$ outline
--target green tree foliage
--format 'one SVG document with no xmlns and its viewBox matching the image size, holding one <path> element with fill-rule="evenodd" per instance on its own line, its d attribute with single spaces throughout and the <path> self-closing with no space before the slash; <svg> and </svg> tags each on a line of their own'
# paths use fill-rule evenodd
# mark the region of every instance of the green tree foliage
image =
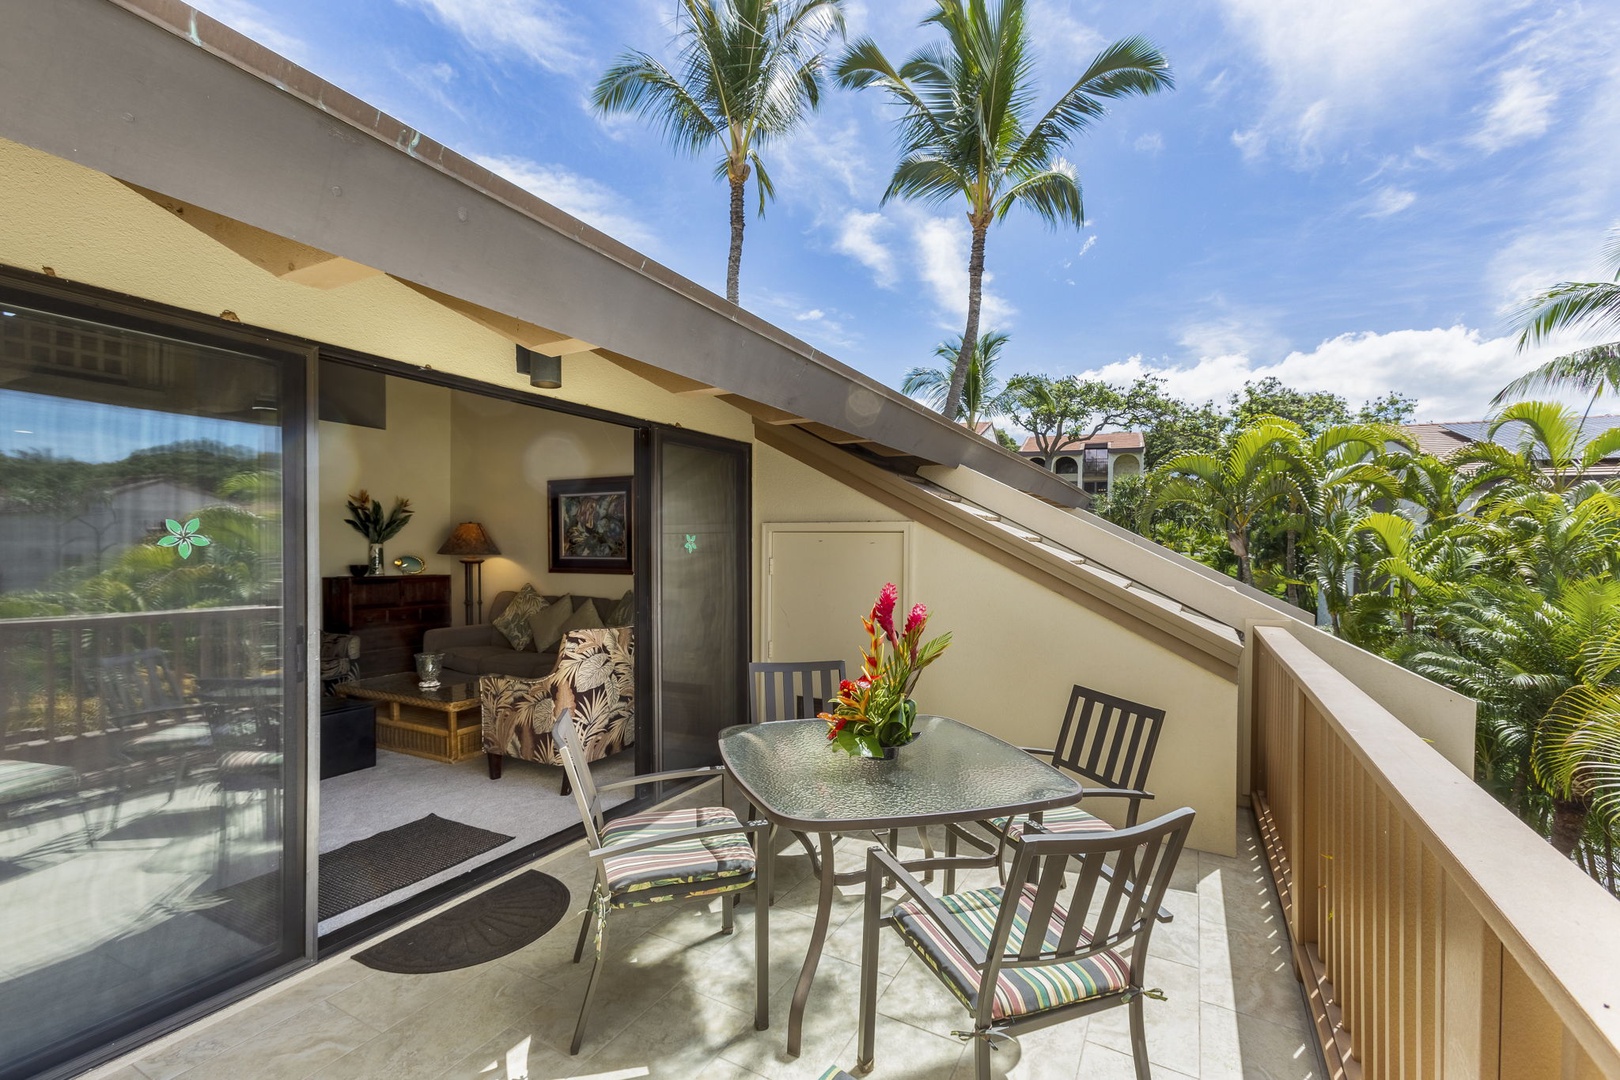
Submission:
<svg viewBox="0 0 1620 1080">
<path fill-rule="evenodd" d="M 981 420 L 1002 415 L 1007 411 L 1008 399 L 994 370 L 1009 339 L 1009 334 L 988 330 L 981 335 L 972 355 L 956 413 L 950 417 L 972 428 Z M 914 367 L 907 372 L 901 387 L 902 393 L 919 398 L 942 414 L 952 380 L 956 360 L 961 351 L 959 338 L 952 342 L 943 342 L 935 348 L 934 354 L 941 364 L 936 367 Z"/>
<path fill-rule="evenodd" d="M 1167 59 L 1142 37 L 1125 38 L 1107 45 L 1047 109 L 1037 110 L 1037 77 L 1024 0 L 938 0 L 922 26 L 943 32 L 945 41 L 924 46 L 896 66 L 870 37 L 853 42 L 838 64 L 837 77 L 846 88 L 882 90 L 898 107 L 899 159 L 882 201 L 898 197 L 936 204 L 955 202 L 965 210 L 971 233 L 966 324 L 942 411 L 956 416 L 974 345 L 978 341 L 986 240 L 990 226 L 1021 206 L 1053 227 L 1084 225 L 1081 187 L 1073 166 L 1061 156 L 1069 144 L 1105 114 L 1108 100 L 1169 90 L 1174 84 Z"/>
<path fill-rule="evenodd" d="M 745 215 L 745 187 L 751 176 L 756 182 L 760 215 L 774 190 L 760 152 L 795 128 L 820 104 L 828 44 L 843 34 L 842 0 L 680 0 L 677 36 L 679 51 L 675 72 L 647 53 L 632 50 L 619 57 L 597 82 L 591 99 L 599 112 L 632 112 L 660 127 L 667 141 L 678 150 L 694 154 L 720 149 L 715 175 L 727 179 L 730 195 L 730 242 L 727 273 L 727 299 L 737 304 Z"/>
<path fill-rule="evenodd" d="M 1132 428 L 1165 407 L 1158 380 L 1144 377 L 1129 385 L 1025 373 L 1008 380 L 1003 406 L 1012 422 L 1030 433 L 1050 468 L 1054 467 L 1053 454 L 1073 442 L 1082 441 L 1110 428 Z"/>
<path fill-rule="evenodd" d="M 1544 341 L 1561 331 L 1584 329 L 1606 336 L 1620 332 L 1620 226 L 1612 232 L 1604 250 L 1604 260 L 1615 272 L 1609 282 L 1562 282 L 1529 298 L 1518 313 L 1521 330 L 1518 340 L 1519 351 Z M 1547 388 L 1573 388 L 1592 393 L 1593 401 L 1604 392 L 1620 393 L 1620 341 L 1611 341 L 1555 358 L 1508 385 L 1495 397 L 1494 405 Z"/>
</svg>

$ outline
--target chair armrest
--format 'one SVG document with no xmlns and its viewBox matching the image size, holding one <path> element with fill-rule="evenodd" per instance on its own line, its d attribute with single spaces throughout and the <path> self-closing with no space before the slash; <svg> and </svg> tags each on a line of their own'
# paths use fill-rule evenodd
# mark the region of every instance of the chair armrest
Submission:
<svg viewBox="0 0 1620 1080">
<path fill-rule="evenodd" d="M 424 635 L 424 651 L 442 651 L 453 647 L 487 645 L 491 643 L 490 637 L 493 631 L 488 625 L 471 626 L 428 629 Z"/>
<path fill-rule="evenodd" d="M 1116 797 L 1141 800 L 1152 800 L 1155 796 L 1151 793 L 1136 789 L 1083 787 L 1083 793 L 1082 800 L 1097 797 Z"/>
<path fill-rule="evenodd" d="M 769 823 L 760 819 L 735 824 L 724 823 L 650 836 L 644 839 L 621 844 L 610 845 L 590 850 L 588 857 L 595 860 L 688 840 L 746 832 L 758 833 L 769 828 Z"/>
<path fill-rule="evenodd" d="M 892 877 L 899 886 L 913 897 L 965 955 L 977 966 L 982 968 L 989 958 L 986 950 L 977 942 L 962 935 L 957 928 L 957 922 L 919 880 L 910 873 L 893 853 L 881 845 L 873 845 L 867 850 L 866 897 L 869 905 L 873 902 L 874 894 L 881 895 L 886 877 Z"/>
<path fill-rule="evenodd" d="M 671 780 L 703 776 L 725 776 L 724 766 L 708 766 L 681 770 L 675 770 L 651 774 L 638 775 L 630 779 L 597 785 L 598 792 L 620 788 L 637 786 Z"/>
</svg>

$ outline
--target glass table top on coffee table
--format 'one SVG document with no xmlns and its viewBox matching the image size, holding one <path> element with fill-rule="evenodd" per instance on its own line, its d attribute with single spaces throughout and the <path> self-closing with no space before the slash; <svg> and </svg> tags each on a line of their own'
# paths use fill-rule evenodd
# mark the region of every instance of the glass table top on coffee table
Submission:
<svg viewBox="0 0 1620 1080">
<path fill-rule="evenodd" d="M 799 1053 L 804 1008 L 825 941 L 835 885 L 842 880 L 834 870 L 833 834 L 902 829 L 1030 813 L 1076 803 L 1083 793 L 1079 782 L 1017 747 L 945 716 L 919 716 L 913 726 L 918 736 L 892 760 L 852 758 L 826 741 L 827 724 L 820 720 L 797 720 L 735 726 L 720 733 L 721 757 L 730 776 L 763 817 L 787 830 L 819 837 L 820 896 L 811 940 L 789 1014 L 788 1053 Z M 961 865 L 989 865 L 988 860 L 961 859 Z"/>
<path fill-rule="evenodd" d="M 340 696 L 376 701 L 381 705 L 377 721 L 377 747 L 452 764 L 481 752 L 482 741 L 477 683 L 463 680 L 444 681 L 436 688 L 421 689 L 415 673 L 399 673 L 338 684 L 333 690 Z"/>
</svg>

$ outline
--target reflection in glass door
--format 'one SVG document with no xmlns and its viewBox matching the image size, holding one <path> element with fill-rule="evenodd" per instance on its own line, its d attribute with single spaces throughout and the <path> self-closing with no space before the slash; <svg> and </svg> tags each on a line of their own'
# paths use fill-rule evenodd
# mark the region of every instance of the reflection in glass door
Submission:
<svg viewBox="0 0 1620 1080">
<path fill-rule="evenodd" d="M 303 954 L 299 764 L 303 691 L 288 624 L 303 589 L 296 541 L 303 528 L 285 487 L 302 411 L 303 358 L 246 355 L 12 305 L 0 294 L 0 1080 L 29 1076 L 67 1062 Z"/>
<path fill-rule="evenodd" d="M 746 447 L 722 440 L 658 431 L 653 440 L 656 480 L 652 499 L 657 523 L 654 588 L 658 651 L 654 680 L 658 702 L 657 769 L 679 769 L 718 762 L 717 735 L 724 727 L 744 722 L 746 715 L 746 665 L 750 607 L 749 542 L 749 459 Z"/>
</svg>

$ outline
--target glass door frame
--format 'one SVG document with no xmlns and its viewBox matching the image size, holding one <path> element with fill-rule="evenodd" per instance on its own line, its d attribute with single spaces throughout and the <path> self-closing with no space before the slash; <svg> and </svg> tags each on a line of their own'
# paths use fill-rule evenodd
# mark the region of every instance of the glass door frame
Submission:
<svg viewBox="0 0 1620 1080">
<path fill-rule="evenodd" d="M 662 632 L 660 541 L 662 534 L 662 470 L 664 446 L 678 444 L 732 454 L 740 460 L 734 494 L 737 509 L 735 541 L 742 581 L 738 591 L 736 624 L 739 628 L 736 658 L 739 672 L 748 670 L 753 634 L 754 575 L 752 485 L 753 473 L 752 445 L 714 435 L 660 425 L 649 425 L 639 432 L 636 448 L 635 473 L 636 566 L 646 568 L 647 587 L 637 592 L 636 693 L 636 767 L 638 773 L 663 771 L 661 642 Z M 737 681 L 737 716 L 748 716 L 748 691 L 745 679 Z"/>
<path fill-rule="evenodd" d="M 97 1033 L 81 1054 L 37 1074 L 35 1080 L 74 1077 L 130 1049 L 214 1013 L 316 962 L 315 916 L 318 884 L 311 859 L 318 781 L 310 756 L 316 734 L 309 717 L 318 716 L 317 683 L 309 674 L 318 669 L 318 634 L 309 632 L 319 583 L 310 576 L 317 540 L 310 526 L 308 494 L 315 479 L 316 462 L 309 445 L 314 428 L 316 346 L 300 339 L 242 327 L 188 310 L 0 265 L 0 295 L 24 308 L 172 340 L 230 351 L 279 365 L 282 480 L 282 641 L 284 701 L 282 748 L 288 782 L 282 802 L 284 912 L 297 915 L 302 929 L 294 954 L 209 980 L 181 998 L 188 1003 L 171 1012 Z"/>
</svg>

